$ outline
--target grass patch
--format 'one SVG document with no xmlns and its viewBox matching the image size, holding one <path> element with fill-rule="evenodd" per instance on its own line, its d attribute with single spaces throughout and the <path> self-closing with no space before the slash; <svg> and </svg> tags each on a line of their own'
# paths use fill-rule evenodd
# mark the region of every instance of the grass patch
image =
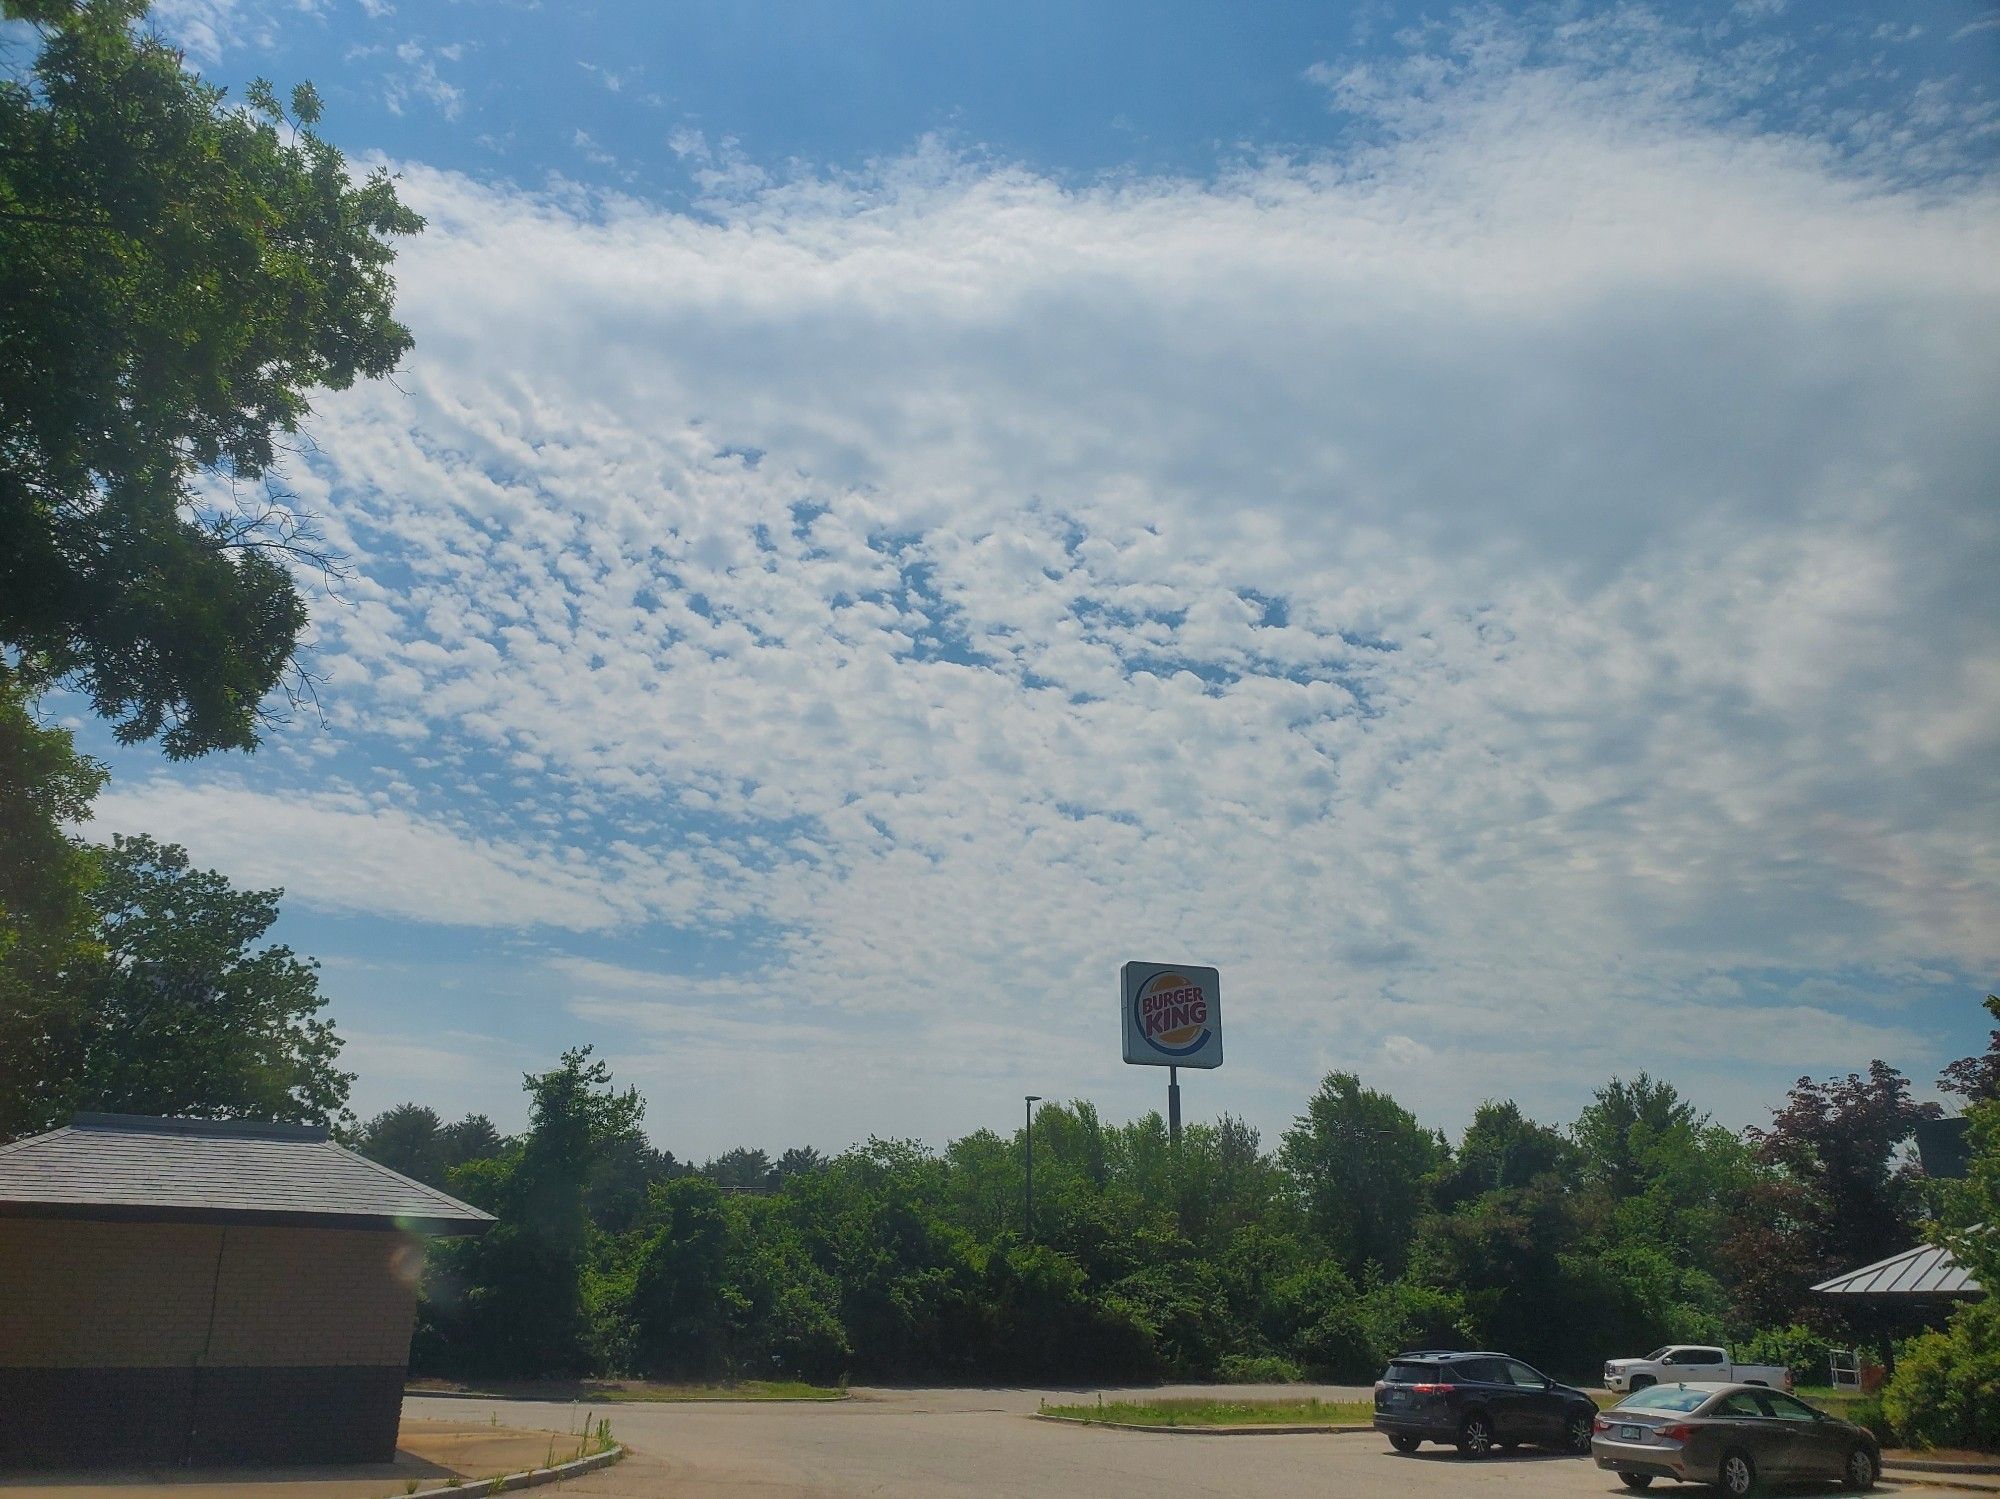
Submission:
<svg viewBox="0 0 2000 1499">
<path fill-rule="evenodd" d="M 526 1382 L 504 1381 L 472 1383 L 428 1379 L 410 1382 L 408 1394 L 482 1394 L 517 1399 L 616 1403 L 714 1401 L 832 1401 L 846 1398 L 846 1389 L 789 1381 L 743 1381 L 714 1384 L 688 1384 L 639 1380 L 606 1380 Z"/>
<path fill-rule="evenodd" d="M 1193 1399 L 1169 1399 L 1146 1401 L 1101 1401 L 1088 1404 L 1054 1405 L 1043 1403 L 1042 1414 L 1096 1422 L 1167 1427 L 1287 1425 L 1345 1425 L 1368 1424 L 1374 1415 L 1372 1401 L 1335 1402 L 1309 1398 L 1272 1401 L 1240 1401 Z"/>
</svg>

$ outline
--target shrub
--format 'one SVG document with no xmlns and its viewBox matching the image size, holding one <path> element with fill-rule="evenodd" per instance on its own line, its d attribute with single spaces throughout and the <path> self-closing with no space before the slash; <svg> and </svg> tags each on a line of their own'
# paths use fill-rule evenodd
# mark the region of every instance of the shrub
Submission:
<svg viewBox="0 0 2000 1499">
<path fill-rule="evenodd" d="M 1958 1308 L 1945 1330 L 1926 1334 L 1909 1342 L 1882 1396 L 1883 1411 L 1894 1428 L 1912 1445 L 1923 1447 L 1968 1447 L 2000 1451 L 2000 1301 L 1988 1300 Z"/>
<path fill-rule="evenodd" d="M 1218 1378 L 1225 1383 L 1244 1384 L 1280 1384 L 1301 1382 L 1305 1377 L 1302 1369 L 1293 1361 L 1275 1354 L 1244 1355 L 1233 1354 L 1222 1357 L 1217 1371 Z"/>
<path fill-rule="evenodd" d="M 1762 1329 L 1735 1346 L 1735 1360 L 1745 1363 L 1781 1364 L 1790 1369 L 1797 1383 L 1804 1385 L 1827 1385 L 1832 1383 L 1831 1352 L 1832 1348 L 1853 1345 L 1836 1341 L 1799 1323 L 1787 1327 Z"/>
<path fill-rule="evenodd" d="M 1899 1445 L 1901 1439 L 1884 1412 L 1881 1399 L 1876 1396 L 1866 1396 L 1833 1411 L 1845 1419 L 1868 1430 L 1885 1446 Z"/>
</svg>

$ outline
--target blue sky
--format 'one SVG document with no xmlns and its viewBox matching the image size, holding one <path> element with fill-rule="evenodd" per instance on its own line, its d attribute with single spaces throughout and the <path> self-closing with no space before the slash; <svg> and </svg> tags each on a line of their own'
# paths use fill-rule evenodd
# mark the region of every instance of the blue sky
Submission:
<svg viewBox="0 0 2000 1499">
<path fill-rule="evenodd" d="M 97 831 L 154 830 L 243 881 L 287 887 L 283 936 L 322 959 L 364 1113 L 410 1097 L 519 1124 L 518 1074 L 587 1039 L 648 1094 L 653 1135 L 680 1155 L 1009 1126 L 1021 1093 L 1092 1096 L 1114 1117 L 1158 1105 L 1161 1079 L 1117 1064 L 1116 969 L 1130 956 L 1222 968 L 1230 1064 L 1189 1084 L 1190 1113 L 1237 1112 L 1275 1135 L 1327 1069 L 1350 1068 L 1450 1128 L 1490 1095 L 1562 1122 L 1613 1072 L 1667 1074 L 1729 1124 L 1757 1121 L 1793 1078 L 1889 1059 L 1923 1080 L 1983 1039 L 1978 997 L 1999 979 L 2000 547 L 2000 187 L 2000 13 L 1983 4 L 1546 7 L 609 6 L 173 0 L 156 20 L 217 81 L 312 79 L 349 154 L 391 164 L 431 227 L 401 254 L 402 310 L 418 346 L 397 381 L 322 399 L 289 482 L 351 565 L 312 627 L 325 707 L 250 756 L 173 766 L 83 729 L 116 772 Z"/>
</svg>

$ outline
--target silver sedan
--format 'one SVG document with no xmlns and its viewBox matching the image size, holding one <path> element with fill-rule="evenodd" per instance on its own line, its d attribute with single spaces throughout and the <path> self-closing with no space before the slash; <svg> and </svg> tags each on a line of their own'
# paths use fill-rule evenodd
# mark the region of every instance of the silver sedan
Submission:
<svg viewBox="0 0 2000 1499">
<path fill-rule="evenodd" d="M 1614 1471 L 1629 1490 L 1644 1490 L 1658 1478 L 1713 1484 L 1733 1496 L 1752 1495 L 1764 1481 L 1837 1480 L 1856 1492 L 1872 1488 L 1880 1475 L 1880 1450 L 1874 1437 L 1863 1428 L 1835 1418 L 1787 1394 L 1757 1385 L 1664 1385 L 1642 1390 L 1595 1420 L 1591 1450 L 1598 1467 Z"/>
</svg>

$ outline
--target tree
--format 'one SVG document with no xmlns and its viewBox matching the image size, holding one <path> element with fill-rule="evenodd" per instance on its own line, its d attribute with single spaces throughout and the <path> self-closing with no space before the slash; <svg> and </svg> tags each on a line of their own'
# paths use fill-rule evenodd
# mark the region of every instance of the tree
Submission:
<svg viewBox="0 0 2000 1499">
<path fill-rule="evenodd" d="M 1444 1160 L 1442 1141 L 1386 1094 L 1364 1088 L 1353 1073 L 1334 1073 L 1327 1077 L 1301 1117 L 1283 1137 L 1279 1158 L 1304 1198 L 1310 1226 L 1351 1276 L 1358 1278 L 1371 1261 L 1392 1272 L 1402 1267 L 1417 1219 L 1426 1205 L 1427 1180 Z"/>
<path fill-rule="evenodd" d="M 95 852 L 67 830 L 90 816 L 90 803 L 106 776 L 102 765 L 77 753 L 69 732 L 40 724 L 19 684 L 0 669 L 0 1080 L 0 1142 L 34 1130 L 59 1113 L 64 1079 L 45 1050 L 62 1031 L 77 970 L 97 954 L 89 892 L 99 873 Z"/>
<path fill-rule="evenodd" d="M 221 874 L 192 868 L 185 850 L 144 837 L 118 838 L 99 854 L 99 877 L 88 895 L 102 952 L 81 966 L 62 1003 L 49 1006 L 26 1039 L 25 1056 L 6 1075 L 35 1081 L 32 1097 L 12 1096 L 18 1128 L 46 1130 L 80 1109 L 171 1115 L 327 1123 L 343 1113 L 353 1076 L 335 1066 L 341 1043 L 319 1012 L 325 1005 L 314 964 L 281 945 L 257 946 L 277 916 L 278 890 L 238 891 Z"/>
<path fill-rule="evenodd" d="M 428 1184 L 443 1187 L 446 1173 L 442 1120 L 433 1109 L 412 1103 L 397 1105 L 369 1119 L 356 1136 L 355 1145 L 360 1153 L 397 1172 Z"/>
<path fill-rule="evenodd" d="M 1835 1273 L 1900 1252 L 1916 1240 L 1921 1194 L 1916 1168 L 1900 1156 L 1918 1121 L 1940 1116 L 1938 1105 L 1913 1101 L 1907 1077 L 1878 1059 L 1866 1073 L 1821 1081 L 1801 1077 L 1768 1128 L 1746 1131 L 1757 1161 L 1772 1174 L 1753 1189 L 1722 1252 L 1737 1274 L 1739 1289 L 1757 1287 L 1757 1320 L 1779 1322 L 1824 1320 L 1824 1309 L 1811 1303 L 1809 1286 Z"/>
<path fill-rule="evenodd" d="M 1569 1142 L 1554 1130 L 1528 1119 L 1515 1103 L 1487 1101 L 1477 1109 L 1448 1170 L 1443 1173 L 1438 1189 L 1439 1205 L 1449 1207 L 1492 1191 L 1524 1186 L 1544 1175 L 1568 1179 L 1573 1173 L 1575 1153 Z"/>
<path fill-rule="evenodd" d="M 2000 1099 L 2000 1027 L 1991 1032 L 1987 1051 L 1982 1055 L 1959 1059 L 1946 1067 L 1939 1080 L 1940 1089 L 1962 1096 L 1971 1105 Z M 2000 996 L 1987 995 L 1983 1005 L 1996 1022 L 2000 1022 Z"/>
<path fill-rule="evenodd" d="M 685 1177 L 653 1186 L 646 1216 L 650 1227 L 636 1266 L 631 1307 L 641 1361 L 650 1372 L 696 1377 L 721 1371 L 728 1362 L 732 1342 L 749 1306 L 731 1278 L 734 1233 L 723 1194 L 716 1184 L 702 1177 Z"/>
<path fill-rule="evenodd" d="M 289 564 L 312 555 L 310 534 L 270 483 L 282 443 L 308 413 L 307 391 L 389 373 L 412 341 L 392 315 L 391 238 L 422 229 L 382 170 L 357 183 L 338 152 L 313 132 L 321 104 L 308 84 L 292 91 L 289 112 L 260 81 L 240 109 L 185 69 L 177 52 L 138 27 L 145 0 L 0 0 L 6 18 L 32 24 L 42 43 L 30 73 L 0 82 L 0 643 L 12 648 L 31 687 L 68 679 L 84 690 L 126 743 L 159 736 L 172 757 L 255 745 L 263 703 L 291 667 L 306 612 Z"/>
<path fill-rule="evenodd" d="M 774 1187 L 777 1181 L 773 1165 L 762 1149 L 735 1147 L 703 1166 L 700 1173 L 721 1187 L 764 1190 Z"/>
<path fill-rule="evenodd" d="M 643 1132 L 634 1127 L 606 1141 L 591 1170 L 586 1191 L 586 1207 L 592 1222 L 608 1233 L 624 1233 L 636 1225 L 646 1213 L 650 1188 L 685 1173 L 689 1170 L 669 1153 L 657 1149 Z"/>
<path fill-rule="evenodd" d="M 1630 1082 L 1615 1077 L 1598 1090 L 1571 1130 L 1580 1154 L 1580 1165 L 1586 1180 L 1601 1187 L 1611 1199 L 1624 1199 L 1644 1190 L 1650 1177 L 1647 1157 L 1657 1141 L 1707 1122 L 1671 1083 L 1641 1073 Z"/>
<path fill-rule="evenodd" d="M 449 1362 L 460 1368 L 483 1373 L 548 1376 L 580 1373 L 591 1361 L 584 1272 L 593 1231 L 587 1208 L 590 1175 L 611 1142 L 635 1129 L 645 1109 L 635 1089 L 614 1090 L 608 1068 L 586 1047 L 565 1051 L 557 1068 L 523 1077 L 531 1101 L 529 1130 L 501 1158 L 471 1162 L 451 1172 L 451 1186 L 499 1218 L 497 1226 L 479 1238 L 433 1247 L 423 1352 L 426 1363 Z"/>
</svg>

